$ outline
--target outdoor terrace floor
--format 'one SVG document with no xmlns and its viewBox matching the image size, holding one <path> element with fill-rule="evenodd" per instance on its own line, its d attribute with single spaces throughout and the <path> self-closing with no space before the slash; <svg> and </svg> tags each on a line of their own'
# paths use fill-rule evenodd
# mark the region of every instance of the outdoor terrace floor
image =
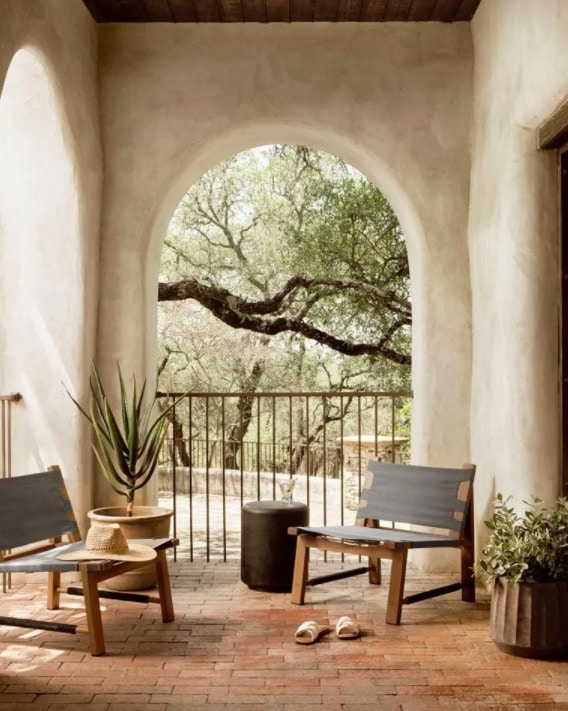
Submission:
<svg viewBox="0 0 568 711">
<path fill-rule="evenodd" d="M 249 590 L 240 580 L 239 563 L 191 563 L 181 556 L 170 564 L 177 621 L 164 625 L 160 621 L 159 607 L 104 601 L 103 623 L 106 631 L 107 655 L 96 658 L 89 655 L 86 637 L 2 627 L 0 631 L 0 711 L 31 709 L 79 709 L 88 703 L 90 711 L 164 711 L 266 708 L 287 711 L 358 711 L 363 707 L 406 711 L 424 709 L 531 709 L 568 708 L 568 663 L 513 658 L 498 651 L 488 637 L 489 604 L 486 594 L 475 604 L 462 603 L 457 593 L 404 608 L 401 627 L 385 625 L 386 587 L 369 586 L 365 576 L 335 582 L 310 590 L 305 607 L 291 606 L 290 595 Z M 63 597 L 64 610 L 52 614 L 44 609 L 44 587 L 34 581 L 0 596 L 2 614 L 50 617 L 76 622 L 83 619 L 81 598 Z M 309 618 L 332 627 L 341 614 L 353 615 L 363 629 L 361 639 L 339 641 L 332 632 L 310 647 L 294 644 L 294 632 L 299 623 Z M 411 568 L 406 590 L 417 591 L 438 582 L 438 578 L 424 578 Z M 315 568 L 336 569 L 338 564 L 320 563 Z"/>
</svg>

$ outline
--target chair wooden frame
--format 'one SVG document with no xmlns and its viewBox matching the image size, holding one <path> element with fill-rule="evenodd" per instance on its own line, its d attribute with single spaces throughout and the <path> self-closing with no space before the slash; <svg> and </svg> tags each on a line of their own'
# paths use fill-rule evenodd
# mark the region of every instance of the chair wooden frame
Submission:
<svg viewBox="0 0 568 711">
<path fill-rule="evenodd" d="M 464 601 L 475 602 L 473 514 L 473 483 L 476 465 L 464 464 L 462 469 L 454 469 L 383 463 L 370 460 L 354 526 L 290 527 L 288 533 L 297 536 L 296 552 L 291 600 L 293 604 L 304 605 L 306 587 L 367 573 L 371 584 L 381 584 L 381 558 L 392 561 L 386 615 L 386 623 L 397 625 L 401 622 L 402 606 L 460 590 Z M 404 597 L 408 550 L 415 548 L 433 548 L 451 547 L 460 549 L 460 582 Z M 311 548 L 320 550 L 352 554 L 368 558 L 368 565 L 308 579 L 309 553 Z"/>
<path fill-rule="evenodd" d="M 0 616 L 0 624 L 75 634 L 88 633 L 91 654 L 95 656 L 105 654 L 105 644 L 99 598 L 109 598 L 132 602 L 160 604 L 163 623 L 174 621 L 174 610 L 171 592 L 166 551 L 179 543 L 176 538 L 167 538 L 135 541 L 152 547 L 158 554 L 154 562 L 157 578 L 158 595 L 99 590 L 99 584 L 111 578 L 148 565 L 148 562 L 88 561 L 61 561 L 55 556 L 64 550 L 82 547 L 81 537 L 59 467 L 50 467 L 47 472 L 0 480 L 0 573 L 47 573 L 47 610 L 59 609 L 61 593 L 84 596 L 87 626 L 30 619 Z M 61 574 L 66 572 L 79 572 L 82 587 L 61 587 Z"/>
</svg>

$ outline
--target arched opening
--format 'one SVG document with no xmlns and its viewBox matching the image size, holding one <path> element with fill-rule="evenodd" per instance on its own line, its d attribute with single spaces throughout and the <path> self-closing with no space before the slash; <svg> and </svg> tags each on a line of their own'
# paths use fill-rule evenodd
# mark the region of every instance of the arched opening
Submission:
<svg viewBox="0 0 568 711">
<path fill-rule="evenodd" d="M 416 334 L 424 338 L 422 311 L 426 302 L 424 276 L 424 247 L 425 241 L 419 217 L 407 193 L 399 183 L 394 173 L 376 156 L 370 155 L 348 137 L 332 134 L 323 129 L 316 131 L 305 126 L 296 126 L 289 124 L 242 126 L 232 132 L 219 136 L 196 154 L 186 158 L 183 165 L 176 164 L 162 194 L 156 194 L 156 209 L 153 215 L 151 231 L 145 263 L 145 288 L 148 295 L 155 294 L 163 242 L 169 221 L 188 186 L 194 184 L 203 174 L 231 156 L 258 146 L 274 144 L 275 140 L 292 145 L 303 145 L 332 154 L 352 166 L 381 191 L 396 214 L 406 241 L 410 273 L 411 299 L 413 306 L 414 331 L 412 348 L 417 351 Z M 153 376 L 156 359 L 156 322 L 155 301 L 147 301 L 145 323 L 149 325 L 146 335 L 145 370 L 148 375 Z M 417 389 L 413 373 L 413 390 Z M 412 359 L 416 362 L 415 352 Z"/>
<path fill-rule="evenodd" d="M 240 487 L 245 497 L 255 495 L 246 482 L 256 477 L 260 490 L 296 478 L 303 494 L 311 497 L 314 515 L 339 521 L 354 513 L 368 456 L 407 461 L 410 407 L 410 368 L 410 287 L 406 244 L 396 215 L 382 194 L 361 173 L 329 153 L 295 145 L 271 145 L 239 153 L 205 173 L 186 193 L 170 222 L 162 254 L 159 300 L 159 390 L 208 393 L 201 398 L 193 394 L 172 419 L 175 442 L 168 443 L 170 469 L 174 458 L 178 477 L 173 490 L 188 491 L 188 477 L 194 491 L 222 497 L 220 507 Z M 209 470 L 218 470 L 221 488 L 216 487 Z M 378 395 L 384 392 L 399 393 L 391 398 Z M 225 520 L 219 522 L 226 539 Z"/>
<path fill-rule="evenodd" d="M 0 152 L 2 159 L 0 174 L 0 315 L 2 326 L 0 334 L 0 391 L 19 391 L 23 396 L 23 405 L 18 408 L 13 451 L 13 470 L 22 473 L 37 471 L 57 462 L 64 468 L 67 461 L 71 477 L 76 476 L 76 462 L 82 438 L 78 421 L 70 416 L 72 411 L 64 386 L 77 384 L 82 376 L 83 350 L 88 331 L 84 311 L 84 256 L 81 246 L 82 223 L 75 160 L 67 136 L 68 128 L 65 108 L 57 89 L 58 85 L 44 56 L 33 48 L 22 48 L 14 56 L 9 67 L 0 97 Z M 72 481 L 69 488 L 76 503 L 90 499 L 88 481 Z"/>
<path fill-rule="evenodd" d="M 100 295 L 99 352 L 123 363 L 125 368 L 155 379 L 157 319 L 156 315 L 159 263 L 163 239 L 169 219 L 188 186 L 214 165 L 239 151 L 277 141 L 314 147 L 337 155 L 356 168 L 379 187 L 395 210 L 407 239 L 412 288 L 413 320 L 413 373 L 412 459 L 417 462 L 450 465 L 467 460 L 469 448 L 468 409 L 470 394 L 470 293 L 467 275 L 468 264 L 462 232 L 461 183 L 456 188 L 457 203 L 448 206 L 447 196 L 438 190 L 434 193 L 427 181 L 428 173 L 404 153 L 400 161 L 389 164 L 390 155 L 377 140 L 371 141 L 368 136 L 354 136 L 314 121 L 300 122 L 268 120 L 233 124 L 230 130 L 192 141 L 191 136 L 175 135 L 175 149 L 153 161 L 151 182 L 139 180 L 128 189 L 124 183 L 110 196 L 102 247 L 101 265 L 105 281 L 111 287 Z"/>
</svg>

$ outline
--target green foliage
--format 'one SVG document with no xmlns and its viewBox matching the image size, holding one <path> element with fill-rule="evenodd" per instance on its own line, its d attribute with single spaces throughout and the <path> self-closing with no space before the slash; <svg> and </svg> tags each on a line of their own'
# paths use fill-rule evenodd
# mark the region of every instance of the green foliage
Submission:
<svg viewBox="0 0 568 711">
<path fill-rule="evenodd" d="M 531 503 L 524 502 L 527 506 L 523 516 L 519 516 L 509 504 L 510 498 L 505 499 L 502 494 L 498 494 L 494 502 L 494 513 L 485 523 L 491 532 L 490 538 L 482 553 L 482 557 L 475 566 L 475 575 L 483 582 L 492 582 L 499 577 L 507 577 L 513 585 L 520 581 L 547 582 L 568 580 L 568 499 L 558 496 L 556 509 L 547 509 L 536 496 Z"/>
<path fill-rule="evenodd" d="M 128 516 L 131 512 L 135 492 L 147 484 L 156 470 L 159 453 L 164 441 L 167 429 L 166 416 L 179 400 L 154 416 L 155 399 L 148 407 L 144 408 L 145 380 L 138 394 L 136 380 L 133 376 L 131 392 L 129 393 L 123 378 L 121 370 L 118 365 L 118 375 L 120 391 L 120 412 L 118 416 L 112 409 L 96 368 L 93 365 L 93 376 L 89 379 L 91 395 L 91 400 L 88 412 L 68 393 L 75 404 L 91 425 L 94 437 L 91 443 L 101 471 L 115 492 L 126 497 Z"/>
<path fill-rule="evenodd" d="M 299 146 L 266 146 L 240 153 L 207 172 L 186 194 L 171 221 L 162 254 L 161 281 L 173 282 L 191 278 L 216 286 L 251 302 L 270 298 L 298 273 L 315 280 L 313 284 L 291 291 L 278 311 L 264 313 L 265 320 L 298 318 L 349 343 L 379 343 L 405 358 L 410 359 L 411 327 L 410 284 L 406 245 L 398 220 L 384 196 L 355 169 L 327 153 Z M 359 389 L 410 390 L 410 366 L 379 355 L 346 356 L 294 332 L 268 337 L 214 323 L 213 311 L 193 303 L 160 303 L 160 388 L 225 390 L 245 386 L 249 365 L 261 359 L 265 365 L 258 389 Z M 338 288 L 320 281 L 326 277 L 359 287 Z"/>
</svg>

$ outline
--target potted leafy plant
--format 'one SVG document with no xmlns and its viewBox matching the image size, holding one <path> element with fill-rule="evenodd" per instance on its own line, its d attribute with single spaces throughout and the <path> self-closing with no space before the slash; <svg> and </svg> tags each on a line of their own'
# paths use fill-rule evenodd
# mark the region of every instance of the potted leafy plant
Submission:
<svg viewBox="0 0 568 711">
<path fill-rule="evenodd" d="M 518 514 L 508 498 L 499 493 L 494 502 L 494 514 L 485 522 L 491 533 L 489 539 L 474 570 L 480 582 L 492 584 L 490 630 L 492 639 L 501 650 L 514 655 L 538 658 L 562 656 L 568 654 L 568 499 L 558 496 L 555 509 L 546 508 L 536 496 L 526 507 L 523 515 Z"/>
<path fill-rule="evenodd" d="M 91 396 L 89 409 L 84 409 L 70 393 L 71 398 L 92 427 L 93 437 L 91 444 L 96 457 L 99 469 L 114 491 L 126 499 L 126 506 L 118 506 L 98 508 L 88 512 L 89 518 L 100 523 L 119 523 L 127 539 L 168 537 L 173 510 L 152 506 L 134 505 L 135 493 L 147 485 L 157 470 L 158 458 L 167 433 L 167 416 L 179 399 L 160 412 L 155 412 L 156 400 L 145 405 L 146 380 L 139 391 L 134 376 L 130 390 L 126 386 L 121 370 L 118 365 L 118 381 L 120 396 L 116 413 L 109 401 L 97 370 L 93 365 L 93 373 L 89 380 Z M 154 567 L 150 566 L 112 579 L 111 585 L 114 589 L 129 590 L 148 588 L 155 582 Z"/>
</svg>

